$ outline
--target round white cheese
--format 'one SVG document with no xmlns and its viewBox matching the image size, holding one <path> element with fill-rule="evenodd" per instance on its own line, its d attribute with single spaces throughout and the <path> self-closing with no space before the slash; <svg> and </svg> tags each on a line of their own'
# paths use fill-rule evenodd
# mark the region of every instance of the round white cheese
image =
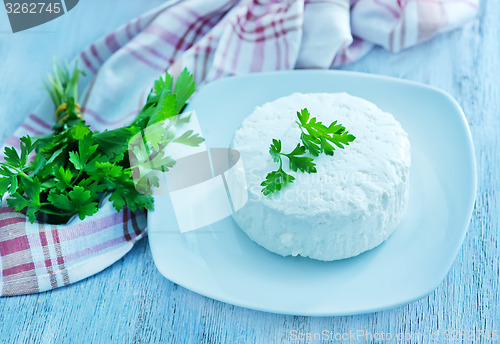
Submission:
<svg viewBox="0 0 500 344">
<path fill-rule="evenodd" d="M 284 256 L 297 255 L 328 261 L 355 256 L 380 244 L 396 229 L 406 212 L 409 191 L 410 143 L 407 134 L 391 114 L 382 111 L 366 100 L 343 93 L 334 94 L 324 93 L 301 94 L 297 93 L 257 107 L 236 132 L 231 146 L 240 152 L 245 171 L 248 188 L 248 202 L 232 216 L 241 229 L 254 241 L 269 250 Z M 282 152 L 290 152 L 300 141 L 300 130 L 296 122 L 296 112 L 306 107 L 312 116 L 327 125 L 336 120 L 357 138 L 343 149 L 337 148 L 333 157 L 323 154 L 315 158 L 317 173 L 292 172 L 288 167 L 288 158 L 283 158 L 283 169 L 296 178 L 294 182 L 285 186 L 282 190 L 266 196 L 262 195 L 262 183 L 268 173 L 278 168 L 278 163 L 274 162 L 268 151 L 273 138 L 282 140 Z"/>
</svg>

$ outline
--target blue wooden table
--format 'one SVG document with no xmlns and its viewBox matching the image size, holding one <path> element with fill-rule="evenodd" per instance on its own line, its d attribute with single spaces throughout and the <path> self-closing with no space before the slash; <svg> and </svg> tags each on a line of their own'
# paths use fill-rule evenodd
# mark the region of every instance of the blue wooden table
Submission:
<svg viewBox="0 0 500 344">
<path fill-rule="evenodd" d="M 103 272 L 71 286 L 42 294 L 0 299 L 0 343 L 143 343 L 156 342 L 181 343 L 282 343 L 315 342 L 295 340 L 295 333 L 313 333 L 325 330 L 343 333 L 362 331 L 376 333 L 405 334 L 416 339 L 419 333 L 479 330 L 500 332 L 500 237 L 499 233 L 500 191 L 500 2 L 496 0 L 482 0 L 480 17 L 460 30 L 442 35 L 432 41 L 395 55 L 378 48 L 356 64 L 348 65 L 344 69 L 394 76 L 426 83 L 443 89 L 455 97 L 462 106 L 470 124 L 476 150 L 478 169 L 478 194 L 471 224 L 463 245 L 448 275 L 435 291 L 421 300 L 400 308 L 361 316 L 315 318 L 270 314 L 239 308 L 203 297 L 176 285 L 161 276 L 153 263 L 147 241 L 143 240 L 124 258 Z M 82 0 L 75 9 L 54 21 L 25 32 L 11 34 L 5 13 L 0 9 L 0 142 L 14 130 L 45 95 L 40 81 L 49 71 L 53 54 L 62 59 L 70 59 L 87 45 L 127 20 L 159 4 L 160 0 L 119 2 L 113 1 Z M 423 340 L 402 340 L 407 343 L 432 342 L 427 337 Z M 463 342 L 492 343 L 500 341 L 483 339 Z M 365 343 L 351 338 L 342 342 Z"/>
</svg>

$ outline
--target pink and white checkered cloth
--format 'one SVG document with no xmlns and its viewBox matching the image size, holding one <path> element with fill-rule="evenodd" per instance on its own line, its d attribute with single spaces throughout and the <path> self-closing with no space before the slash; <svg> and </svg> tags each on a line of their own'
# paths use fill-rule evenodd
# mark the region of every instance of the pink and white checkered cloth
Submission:
<svg viewBox="0 0 500 344">
<path fill-rule="evenodd" d="M 80 97 L 85 120 L 96 130 L 110 129 L 125 125 L 137 114 L 153 81 L 168 68 L 174 75 L 185 67 L 194 73 L 198 85 L 229 75 L 297 68 L 329 68 L 355 61 L 364 55 L 376 44 L 395 52 L 429 39 L 438 33 L 453 29 L 475 17 L 479 0 L 309 0 L 267 1 L 187 0 L 182 2 L 171 1 L 144 15 L 139 16 L 85 49 L 77 58 L 87 75 L 81 80 L 80 89 L 85 90 Z M 146 232 L 146 218 L 144 213 L 131 214 L 128 210 L 117 213 L 107 202 L 97 214 L 83 221 L 77 219 L 66 225 L 29 224 L 24 215 L 5 207 L 0 210 L 0 295 L 5 296 L 41 292 L 73 283 L 98 272 L 110 265 L 127 253 Z M 19 137 L 26 134 L 35 135 L 49 133 L 54 122 L 54 108 L 49 99 L 32 113 L 15 133 L 4 144 L 19 147 Z"/>
</svg>

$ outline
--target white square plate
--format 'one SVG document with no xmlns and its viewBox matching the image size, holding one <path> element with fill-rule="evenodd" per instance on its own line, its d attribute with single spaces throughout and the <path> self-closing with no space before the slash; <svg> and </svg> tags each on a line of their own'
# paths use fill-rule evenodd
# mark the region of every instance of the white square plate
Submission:
<svg viewBox="0 0 500 344">
<path fill-rule="evenodd" d="M 187 109 L 196 111 L 208 147 L 229 147 L 235 131 L 256 106 L 295 92 L 344 92 L 367 99 L 383 110 L 392 113 L 408 133 L 412 148 L 412 159 L 409 208 L 406 218 L 392 236 L 379 247 L 355 257 L 339 261 L 323 262 L 301 257 L 282 257 L 267 251 L 250 240 L 237 226 L 230 217 L 200 229 L 182 234 L 171 229 L 178 228 L 168 196 L 157 196 L 155 200 L 155 212 L 149 212 L 149 240 L 154 260 L 160 272 L 171 281 L 200 294 L 239 306 L 270 312 L 299 315 L 345 315 L 372 312 L 403 305 L 426 296 L 443 280 L 461 245 L 470 220 L 476 193 L 476 171 L 473 145 L 465 116 L 456 101 L 444 92 L 421 84 L 382 76 L 340 71 L 289 71 L 228 78 L 205 85 L 193 98 Z"/>
</svg>

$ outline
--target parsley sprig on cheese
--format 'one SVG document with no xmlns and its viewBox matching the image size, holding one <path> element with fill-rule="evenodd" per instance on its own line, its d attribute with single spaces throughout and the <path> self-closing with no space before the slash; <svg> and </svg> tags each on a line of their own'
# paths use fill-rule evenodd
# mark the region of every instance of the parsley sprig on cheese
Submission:
<svg viewBox="0 0 500 344">
<path fill-rule="evenodd" d="M 279 162 L 279 168 L 275 171 L 268 173 L 265 180 L 260 184 L 263 186 L 262 193 L 267 196 L 272 193 L 279 191 L 288 184 L 294 182 L 295 178 L 283 170 L 283 157 L 289 158 L 289 169 L 295 172 L 299 171 L 307 173 L 317 173 L 316 166 L 312 157 L 305 156 L 307 152 L 313 157 L 317 157 L 322 153 L 330 156 L 334 156 L 335 147 L 342 149 L 347 145 L 354 141 L 355 137 L 347 131 L 345 127 L 335 121 L 328 126 L 311 116 L 306 107 L 296 114 L 298 119 L 296 122 L 301 131 L 300 140 L 302 141 L 289 153 L 283 153 L 281 150 L 281 140 L 273 139 L 269 152 L 272 157 L 274 162 Z"/>
</svg>

